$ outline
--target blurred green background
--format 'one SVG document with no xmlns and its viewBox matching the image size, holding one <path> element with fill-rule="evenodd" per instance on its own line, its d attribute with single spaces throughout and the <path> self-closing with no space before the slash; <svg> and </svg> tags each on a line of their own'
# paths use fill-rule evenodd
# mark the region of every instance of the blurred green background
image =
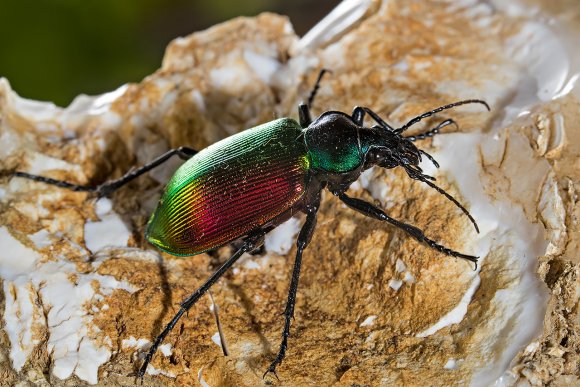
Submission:
<svg viewBox="0 0 580 387">
<path fill-rule="evenodd" d="M 337 0 L 207 0 L 0 0 L 0 77 L 6 77 L 19 95 L 29 99 L 52 101 L 61 106 L 67 106 L 77 94 L 98 94 L 112 90 L 127 82 L 137 82 L 157 69 L 160 65 L 165 47 L 172 39 L 192 33 L 237 16 L 252 16 L 264 11 L 271 11 L 289 16 L 297 33 L 301 36 L 341 1 Z"/>
</svg>

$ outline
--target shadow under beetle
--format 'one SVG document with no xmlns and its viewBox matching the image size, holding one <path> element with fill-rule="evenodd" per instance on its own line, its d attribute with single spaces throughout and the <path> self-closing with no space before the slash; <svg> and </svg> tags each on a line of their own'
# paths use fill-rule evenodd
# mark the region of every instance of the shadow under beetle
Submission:
<svg viewBox="0 0 580 387">
<path fill-rule="evenodd" d="M 121 178 L 96 186 L 83 186 L 17 171 L 14 175 L 77 191 L 93 192 L 101 196 L 108 195 L 135 178 L 160 165 L 175 155 L 187 160 L 176 172 L 167 185 L 156 209 L 148 222 L 145 235 L 149 242 L 172 255 L 185 256 L 206 252 L 240 239 L 242 243 L 227 261 L 199 288 L 180 304 L 181 308 L 154 341 L 138 373 L 142 378 L 156 350 L 178 321 L 201 297 L 243 254 L 260 249 L 267 233 L 300 211 L 307 215 L 297 239 L 297 249 L 284 316 L 284 326 L 278 354 L 264 374 L 271 372 L 277 377 L 276 368 L 285 357 L 291 322 L 293 316 L 303 253 L 314 233 L 322 190 L 326 188 L 350 208 L 372 218 L 392 224 L 434 249 L 450 256 L 462 258 L 477 264 L 477 257 L 460 253 L 445 247 L 426 237 L 419 228 L 392 218 L 374 204 L 346 195 L 347 188 L 368 168 L 376 166 L 388 169 L 402 167 L 410 178 L 420 181 L 437 190 L 465 213 L 479 232 L 476 222 L 466 209 L 449 194 L 433 183 L 434 178 L 423 173 L 418 164 L 424 155 L 438 168 L 437 162 L 427 153 L 414 145 L 413 141 L 436 135 L 443 127 L 457 124 L 450 118 L 422 134 L 406 137 L 401 134 L 414 124 L 441 111 L 465 104 L 480 103 L 490 110 L 486 102 L 476 99 L 464 100 L 443 106 L 417 116 L 399 128 L 393 128 L 368 107 L 355 107 L 351 115 L 337 111 L 326 111 L 313 121 L 310 114 L 310 108 L 326 70 L 322 69 L 306 103 L 298 105 L 299 123 L 290 118 L 282 118 L 251 128 L 222 140 L 200 151 L 184 147 L 171 150 L 143 167 L 129 172 Z M 376 123 L 371 127 L 364 127 L 364 117 L 368 114 Z"/>
</svg>

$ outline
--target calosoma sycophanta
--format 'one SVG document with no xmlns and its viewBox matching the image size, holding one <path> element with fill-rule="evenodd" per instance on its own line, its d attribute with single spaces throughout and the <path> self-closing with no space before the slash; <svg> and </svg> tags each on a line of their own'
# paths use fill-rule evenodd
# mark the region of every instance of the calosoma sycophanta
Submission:
<svg viewBox="0 0 580 387">
<path fill-rule="evenodd" d="M 166 186 L 158 205 L 147 225 L 145 239 L 162 250 L 174 255 L 196 255 L 238 240 L 242 240 L 233 255 L 199 288 L 180 304 L 181 308 L 153 343 L 138 373 L 141 378 L 157 348 L 182 316 L 245 252 L 252 252 L 262 246 L 265 234 L 301 211 L 307 216 L 297 238 L 297 249 L 287 301 L 284 312 L 285 322 L 279 352 L 265 373 L 274 372 L 285 356 L 300 274 L 302 254 L 314 234 L 322 189 L 326 188 L 348 206 L 366 216 L 387 222 L 403 230 L 419 241 L 449 256 L 462 258 L 477 264 L 477 257 L 460 253 L 445 247 L 426 237 L 419 228 L 392 218 L 374 204 L 346 195 L 347 188 L 368 168 L 376 166 L 388 169 L 402 167 L 410 178 L 426 183 L 450 200 L 466 214 L 479 232 L 476 222 L 466 209 L 448 193 L 433 183 L 434 178 L 424 173 L 418 165 L 424 155 L 438 168 L 437 162 L 427 153 L 414 145 L 413 141 L 433 136 L 446 126 L 456 124 L 449 118 L 426 132 L 412 136 L 402 136 L 403 132 L 416 123 L 441 111 L 465 104 L 480 103 L 490 110 L 486 102 L 476 99 L 464 100 L 443 106 L 417 116 L 399 128 L 392 127 L 368 107 L 355 107 L 351 115 L 337 111 L 326 111 L 314 120 L 310 119 L 310 108 L 325 70 L 320 74 L 306 104 L 298 105 L 299 123 L 290 118 L 282 118 L 246 130 L 218 142 L 200 151 L 182 147 L 170 151 L 144 166 L 128 173 L 119 179 L 96 186 L 83 186 L 17 171 L 14 175 L 78 191 L 94 192 L 101 196 L 108 195 L 125 184 L 176 155 L 187 161 L 179 168 Z M 367 113 L 376 123 L 369 128 L 363 124 Z"/>
</svg>

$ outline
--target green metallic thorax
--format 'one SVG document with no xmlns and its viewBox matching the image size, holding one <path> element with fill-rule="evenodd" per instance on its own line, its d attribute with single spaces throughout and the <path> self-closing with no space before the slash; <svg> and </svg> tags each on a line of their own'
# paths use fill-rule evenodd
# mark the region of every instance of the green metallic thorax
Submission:
<svg viewBox="0 0 580 387">
<path fill-rule="evenodd" d="M 360 169 L 363 166 L 366 154 L 373 139 L 367 138 L 365 129 L 358 126 L 347 116 L 343 113 L 331 112 L 327 112 L 322 115 L 314 122 L 309 127 L 305 134 L 305 141 L 311 161 L 311 168 L 329 173 L 341 174 Z"/>
<path fill-rule="evenodd" d="M 344 142 L 342 143 L 334 144 L 332 149 L 318 149 L 314 152 L 309 152 L 309 155 L 312 161 L 312 167 L 318 169 L 330 172 L 341 173 L 351 171 L 358 168 L 364 161 L 364 154 L 357 143 L 348 143 Z"/>
</svg>

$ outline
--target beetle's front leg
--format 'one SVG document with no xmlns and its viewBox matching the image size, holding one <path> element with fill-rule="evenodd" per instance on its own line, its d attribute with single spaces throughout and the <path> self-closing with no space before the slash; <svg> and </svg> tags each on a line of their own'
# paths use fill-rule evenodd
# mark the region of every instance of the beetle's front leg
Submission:
<svg viewBox="0 0 580 387">
<path fill-rule="evenodd" d="M 443 246 L 428 238 L 424 235 L 423 231 L 416 227 L 406 223 L 397 220 L 389 216 L 383 211 L 372 204 L 360 199 L 349 197 L 345 193 L 337 192 L 334 194 L 349 207 L 361 213 L 366 216 L 387 222 L 405 231 L 419 241 L 425 243 L 432 248 L 445 254 L 451 256 L 465 259 L 475 263 L 477 269 L 477 260 L 479 257 L 463 254 Z"/>
<path fill-rule="evenodd" d="M 395 132 L 395 129 L 385 121 L 376 113 L 368 107 L 357 107 L 353 110 L 352 117 L 354 122 L 360 121 L 360 125 L 362 125 L 364 118 L 364 113 L 370 114 L 368 115 L 379 124 L 381 128 L 385 129 L 391 132 Z"/>
<path fill-rule="evenodd" d="M 278 378 L 276 371 L 276 367 L 281 363 L 285 356 L 288 343 L 288 339 L 290 332 L 290 324 L 293 317 L 297 290 L 301 267 L 301 261 L 303 252 L 310 242 L 313 235 L 317 220 L 317 213 L 319 206 L 318 201 L 315 205 L 311 206 L 307 209 L 307 215 L 306 220 L 297 239 L 297 251 L 293 269 L 291 282 L 284 314 L 285 322 L 279 351 L 275 359 L 271 364 L 263 376 L 264 377 L 271 372 Z"/>
</svg>

